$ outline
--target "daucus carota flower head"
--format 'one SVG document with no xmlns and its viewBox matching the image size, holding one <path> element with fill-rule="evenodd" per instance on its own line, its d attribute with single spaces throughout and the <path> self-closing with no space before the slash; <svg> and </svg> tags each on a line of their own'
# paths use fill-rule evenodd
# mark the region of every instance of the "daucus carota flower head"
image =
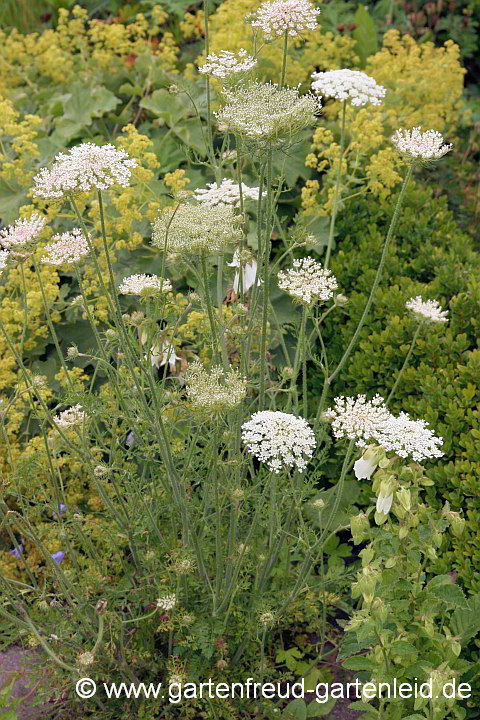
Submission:
<svg viewBox="0 0 480 720">
<path fill-rule="evenodd" d="M 60 413 L 55 419 L 56 424 L 60 426 L 65 428 L 74 426 L 79 425 L 83 423 L 85 418 L 85 413 L 81 405 L 78 404 Z"/>
<path fill-rule="evenodd" d="M 57 234 L 52 237 L 56 242 L 50 244 L 45 248 L 46 254 L 40 262 L 54 265 L 71 264 L 79 261 L 90 253 L 88 243 L 82 230 L 78 228 L 75 228 L 70 231 L 61 234 Z M 89 233 L 89 240 L 91 236 Z"/>
<path fill-rule="evenodd" d="M 383 398 L 378 394 L 369 402 L 364 395 L 358 395 L 356 399 L 351 397 L 339 397 L 335 398 L 333 409 L 329 408 L 324 414 L 325 419 L 332 421 L 332 427 L 335 437 L 340 439 L 345 437 L 356 442 L 356 447 L 366 447 L 368 441 L 374 440 L 387 451 L 392 451 L 399 456 L 405 458 L 410 455 L 415 461 L 441 457 L 443 453 L 439 448 L 442 444 L 442 438 L 436 437 L 423 420 L 411 420 L 407 414 L 402 413 L 396 418 L 385 406 Z"/>
<path fill-rule="evenodd" d="M 3 270 L 5 269 L 7 265 L 7 261 L 9 256 L 9 252 L 6 250 L 0 250 L 0 274 L 1 276 Z"/>
<path fill-rule="evenodd" d="M 230 179 L 224 179 L 218 187 L 215 183 L 207 184 L 207 189 L 200 188 L 195 191 L 194 197 L 200 203 L 211 206 L 217 205 L 221 203 L 229 205 L 233 205 L 237 206 L 240 202 L 240 191 L 239 184 Z M 242 195 L 244 200 L 249 199 L 258 201 L 259 187 L 251 188 L 242 183 Z"/>
<path fill-rule="evenodd" d="M 219 129 L 238 134 L 251 143 L 270 145 L 283 145 L 301 131 L 315 122 L 315 114 L 319 112 L 321 107 L 320 101 L 311 94 L 300 96 L 296 88 L 278 88 L 275 84 L 255 82 L 224 91 L 228 103 L 219 111 L 215 113 Z"/>
<path fill-rule="evenodd" d="M 421 296 L 417 296 L 412 298 L 406 302 L 406 308 L 412 312 L 418 319 L 432 323 L 441 323 L 448 322 L 448 312 L 443 310 L 437 300 L 428 300 L 424 301 Z"/>
<path fill-rule="evenodd" d="M 312 457 L 316 444 L 314 434 L 305 419 L 289 414 L 277 411 L 260 411 L 253 414 L 250 420 L 242 424 L 242 439 L 248 451 L 259 460 L 266 463 L 271 471 L 279 473 L 283 466 L 290 468 L 295 467 L 301 472 L 307 467 L 308 459 Z"/>
<path fill-rule="evenodd" d="M 155 275 L 149 276 L 145 274 L 136 274 L 126 277 L 119 287 L 119 294 L 144 295 L 157 295 L 161 293 L 169 293 L 172 289 L 172 283 L 167 279 L 162 279 Z"/>
<path fill-rule="evenodd" d="M 137 161 L 129 158 L 125 150 L 118 150 L 111 144 L 100 146 L 90 143 L 83 143 L 70 149 L 67 154 L 61 152 L 57 155 L 51 168 L 43 168 L 34 178 L 35 187 L 32 194 L 49 199 L 55 199 L 62 198 L 66 194 L 78 192 L 87 192 L 93 189 L 104 190 L 116 184 L 127 187 L 131 176 L 131 168 L 137 167 Z"/>
<path fill-rule="evenodd" d="M 257 59 L 250 55 L 242 47 L 237 54 L 226 50 L 221 50 L 219 55 L 212 53 L 207 56 L 202 67 L 199 67 L 199 72 L 214 77 L 227 80 L 237 79 L 239 75 L 246 73 L 254 67 L 257 63 Z"/>
<path fill-rule="evenodd" d="M 237 405 L 245 398 L 247 381 L 237 370 L 233 369 L 226 371 L 220 366 L 214 366 L 210 371 L 206 370 L 200 362 L 190 364 L 186 377 L 186 386 L 187 396 L 193 407 L 211 412 L 231 409 Z"/>
<path fill-rule="evenodd" d="M 33 242 L 41 233 L 45 225 L 45 217 L 35 213 L 28 219 L 17 219 L 13 226 L 11 225 L 4 229 L 0 230 L 0 244 L 5 248 L 14 248 L 18 246 L 24 246 Z"/>
<path fill-rule="evenodd" d="M 402 129 L 398 129 L 393 136 L 391 140 L 394 145 L 400 153 L 408 157 L 429 160 L 439 159 L 452 149 L 452 144 L 444 144 L 444 139 L 441 133 L 431 130 L 422 133 L 420 127 L 415 127 L 410 130 Z"/>
<path fill-rule="evenodd" d="M 156 604 L 157 608 L 167 611 L 171 610 L 175 607 L 177 602 L 176 595 L 172 593 L 173 594 L 168 594 L 161 597 L 157 599 Z"/>
<path fill-rule="evenodd" d="M 330 270 L 325 270 L 320 263 L 316 262 L 313 258 L 309 257 L 302 259 L 297 259 L 293 261 L 293 268 L 286 271 L 278 272 L 279 287 L 284 290 L 296 300 L 306 305 L 310 305 L 316 302 L 325 302 L 333 296 L 333 292 L 338 288 L 337 282 Z"/>
<path fill-rule="evenodd" d="M 361 71 L 345 69 L 322 72 L 318 72 L 311 74 L 314 81 L 311 88 L 320 95 L 348 101 L 354 106 L 362 106 L 370 103 L 376 106 L 380 105 L 386 92 L 384 87 L 376 83 L 374 79 Z"/>
<path fill-rule="evenodd" d="M 253 27 L 260 27 L 263 31 L 266 39 L 271 39 L 276 36 L 280 36 L 287 32 L 292 36 L 296 36 L 298 33 L 308 29 L 313 30 L 317 29 L 317 16 L 320 12 L 320 9 L 315 7 L 309 0 L 275 0 L 272 2 L 267 2 L 263 3 L 255 14 L 252 24 Z"/>
<path fill-rule="evenodd" d="M 163 251 L 165 244 L 165 237 L 167 237 L 167 251 L 191 254 L 200 252 L 213 253 L 222 252 L 230 244 L 239 242 L 242 236 L 242 232 L 240 227 L 241 219 L 232 206 L 223 204 L 212 206 L 205 204 L 189 204 L 185 203 L 173 208 L 169 208 L 165 210 L 158 216 L 153 225 L 152 244 Z"/>
</svg>

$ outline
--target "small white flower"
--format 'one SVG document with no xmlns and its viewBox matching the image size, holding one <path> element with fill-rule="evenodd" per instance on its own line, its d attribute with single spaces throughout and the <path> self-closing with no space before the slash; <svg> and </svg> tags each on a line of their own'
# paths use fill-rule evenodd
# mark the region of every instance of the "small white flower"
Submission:
<svg viewBox="0 0 480 720">
<path fill-rule="evenodd" d="M 317 16 L 320 12 L 320 9 L 315 7 L 312 3 L 307 0 L 274 0 L 274 2 L 266 2 L 262 4 L 255 14 L 252 24 L 253 27 L 260 27 L 263 31 L 267 39 L 271 39 L 275 36 L 280 36 L 287 32 L 292 36 L 296 36 L 298 33 L 308 29 L 315 30 L 317 27 Z"/>
<path fill-rule="evenodd" d="M 158 369 L 168 363 L 171 369 L 175 370 L 177 358 L 175 347 L 168 343 L 164 343 L 160 346 L 156 345 L 152 346 L 150 358 L 152 366 L 154 366 Z M 147 357 L 145 354 L 145 360 Z"/>
<path fill-rule="evenodd" d="M 76 661 L 80 667 L 86 667 L 94 663 L 95 657 L 93 653 L 89 651 L 84 652 L 79 654 Z"/>
<path fill-rule="evenodd" d="M 337 282 L 330 270 L 324 270 L 321 264 L 310 257 L 302 259 L 293 261 L 293 269 L 283 272 L 278 272 L 279 287 L 297 300 L 307 305 L 317 302 L 325 302 L 333 296 L 333 292 L 338 288 Z"/>
<path fill-rule="evenodd" d="M 221 366 L 215 366 L 208 372 L 199 361 L 190 365 L 186 377 L 186 386 L 188 398 L 194 407 L 212 412 L 231 409 L 237 405 L 246 397 L 246 379 L 240 375 L 239 371 L 232 369 L 226 372 Z"/>
<path fill-rule="evenodd" d="M 242 48 L 237 54 L 225 50 L 221 50 L 219 55 L 212 53 L 207 56 L 202 67 L 199 67 L 199 72 L 205 74 L 222 79 L 230 79 L 236 76 L 240 73 L 246 73 L 257 64 L 257 59 L 250 55 Z"/>
<path fill-rule="evenodd" d="M 82 257 L 86 256 L 90 253 L 89 246 L 82 230 L 74 227 L 71 231 L 54 235 L 51 240 L 57 240 L 54 243 L 47 245 L 45 249 L 47 254 L 41 260 L 40 262 L 55 265 L 70 264 L 80 261 Z M 89 233 L 89 240 L 91 236 Z"/>
<path fill-rule="evenodd" d="M 234 183 L 232 179 L 223 179 L 219 187 L 215 183 L 207 184 L 207 189 L 197 189 L 194 195 L 195 199 L 200 203 L 212 206 L 217 205 L 221 203 L 238 206 L 240 202 L 240 191 L 238 183 Z M 242 183 L 242 195 L 244 200 L 247 199 L 258 200 L 259 188 L 251 188 Z"/>
<path fill-rule="evenodd" d="M 34 241 L 39 236 L 43 229 L 45 224 L 45 217 L 35 213 L 28 219 L 18 219 L 13 226 L 11 225 L 4 229 L 0 230 L 0 244 L 5 248 L 11 248 L 17 246 L 24 246 Z"/>
<path fill-rule="evenodd" d="M 390 495 L 385 496 L 381 493 L 380 493 L 377 500 L 376 506 L 376 510 L 378 513 L 382 513 L 387 516 L 392 506 L 393 498 L 393 493 L 388 494 Z"/>
<path fill-rule="evenodd" d="M 428 321 L 434 323 L 439 323 L 448 322 L 448 311 L 443 311 L 437 300 L 430 300 L 424 301 L 420 295 L 415 297 L 406 302 L 406 308 L 414 313 L 419 319 Z"/>
<path fill-rule="evenodd" d="M 413 158 L 422 158 L 428 160 L 438 159 L 451 150 L 452 144 L 443 144 L 444 140 L 442 134 L 432 129 L 422 133 L 420 127 L 415 127 L 411 130 L 400 129 L 396 131 L 391 140 L 399 152 Z"/>
<path fill-rule="evenodd" d="M 261 411 L 253 414 L 250 420 L 242 425 L 242 439 L 248 451 L 266 464 L 272 472 L 279 473 L 282 467 L 296 467 L 301 473 L 306 467 L 309 459 L 313 454 L 316 444 L 314 435 L 306 420 L 287 413 L 268 411 Z"/>
<path fill-rule="evenodd" d="M 372 459 L 366 459 L 363 457 L 356 461 L 354 465 L 354 469 L 355 475 L 358 480 L 365 479 L 370 479 L 373 473 L 377 467 L 377 463 Z"/>
<path fill-rule="evenodd" d="M 78 404 L 62 412 L 55 418 L 56 424 L 62 427 L 69 427 L 81 424 L 84 422 L 85 417 L 85 413 L 81 405 Z"/>
<path fill-rule="evenodd" d="M 362 106 L 370 103 L 376 106 L 381 104 L 386 92 L 384 87 L 376 84 L 374 79 L 360 71 L 345 69 L 331 71 L 312 73 L 314 80 L 311 87 L 319 94 L 328 97 L 332 97 L 341 100 L 349 100 L 353 106 Z"/>
<path fill-rule="evenodd" d="M 172 283 L 167 279 L 162 279 L 155 275 L 149 276 L 145 274 L 134 274 L 124 279 L 122 283 L 119 287 L 119 294 L 146 295 L 155 295 L 161 293 L 169 293 L 172 289 Z"/>
<path fill-rule="evenodd" d="M 167 611 L 172 610 L 176 606 L 177 600 L 175 594 L 168 594 L 158 598 L 156 602 L 157 608 Z"/>
<path fill-rule="evenodd" d="M 257 272 L 257 264 L 256 260 L 252 258 L 250 261 L 245 263 L 243 269 L 243 290 L 245 294 L 255 283 Z M 240 268 L 240 254 L 237 248 L 235 252 L 231 263 L 227 263 L 229 267 L 233 267 Z M 233 287 L 233 291 L 238 294 L 240 286 L 240 272 L 237 271 L 234 278 Z M 258 282 L 259 286 L 263 281 L 259 278 Z"/>
<path fill-rule="evenodd" d="M 127 187 L 131 176 L 131 168 L 137 167 L 137 161 L 129 158 L 125 150 L 118 150 L 111 144 L 100 146 L 90 143 L 83 143 L 70 149 L 67 154 L 61 153 L 57 155 L 51 169 L 44 168 L 33 178 L 35 185 L 33 192 L 34 196 L 39 196 L 49 199 L 63 198 L 65 194 L 76 192 L 87 192 L 93 189 L 104 190 L 116 184 Z"/>
</svg>

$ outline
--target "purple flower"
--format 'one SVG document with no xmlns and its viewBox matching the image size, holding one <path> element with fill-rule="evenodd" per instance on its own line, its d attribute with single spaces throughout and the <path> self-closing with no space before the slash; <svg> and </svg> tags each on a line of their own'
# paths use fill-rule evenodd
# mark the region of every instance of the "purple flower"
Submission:
<svg viewBox="0 0 480 720">
<path fill-rule="evenodd" d="M 59 509 L 60 507 L 60 515 L 63 515 L 67 510 L 68 512 L 68 507 L 64 504 L 60 504 Z M 51 516 L 56 517 L 57 515 L 57 513 L 53 512 Z"/>
<path fill-rule="evenodd" d="M 21 555 L 24 551 L 24 547 L 23 544 L 19 544 L 18 549 L 16 547 L 9 551 L 9 555 L 10 554 L 14 555 L 17 559 L 20 559 Z"/>
<path fill-rule="evenodd" d="M 63 551 L 58 551 L 56 553 L 52 554 L 52 558 L 59 566 L 63 561 L 65 556 Z"/>
</svg>

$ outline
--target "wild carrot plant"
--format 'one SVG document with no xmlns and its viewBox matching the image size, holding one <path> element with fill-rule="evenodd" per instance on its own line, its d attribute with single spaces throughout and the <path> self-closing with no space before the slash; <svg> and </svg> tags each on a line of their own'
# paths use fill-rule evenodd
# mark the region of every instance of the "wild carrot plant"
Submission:
<svg viewBox="0 0 480 720">
<path fill-rule="evenodd" d="M 358 480 L 373 477 L 372 492 L 377 496 L 372 530 L 367 515 L 356 513 L 351 522 L 354 540 L 370 540 L 354 597 L 363 597 L 363 606 L 355 610 L 349 631 L 368 621 L 369 670 L 380 657 L 388 682 L 400 650 L 385 650 L 386 642 L 401 643 L 402 629 L 394 636 L 386 581 L 371 581 L 394 566 L 383 560 L 388 547 L 398 558 L 396 579 L 409 583 L 418 563 L 408 555 L 411 542 L 417 557 L 421 540 L 460 520 L 447 511 L 432 521 L 421 502 L 422 473 L 418 462 L 442 456 L 441 441 L 424 421 L 392 415 L 381 397 L 335 398 L 335 383 L 351 356 L 375 298 L 410 179 L 419 164 L 439 158 L 450 149 L 436 131 L 398 130 L 391 140 L 405 162 L 405 176 L 368 300 L 340 361 L 332 367 L 322 333 L 322 322 L 348 303 L 329 267 L 341 190 L 341 150 L 325 260 L 293 256 L 306 245 L 306 237 L 285 238 L 283 254 L 272 254 L 272 241 L 284 179 L 274 173 L 273 153 L 288 153 L 305 130 L 314 128 L 322 111 L 318 95 L 342 99 L 341 149 L 345 134 L 345 105 L 381 104 L 385 90 L 365 74 L 348 70 L 317 74 L 310 94 L 285 86 L 288 39 L 315 25 L 318 10 L 304 0 L 280 0 L 262 5 L 252 23 L 255 39 L 252 52 L 209 54 L 209 22 L 205 3 L 205 62 L 199 71 L 204 78 L 208 120 L 202 127 L 205 153 L 193 159 L 210 171 L 213 182 L 194 193 L 176 189 L 164 202 L 152 226 L 151 249 L 160 260 L 160 274 L 137 273 L 121 277 L 105 221 L 119 187 L 128 187 L 138 165 L 124 149 L 91 143 L 75 145 L 36 175 L 32 192 L 39 210 L 0 233 L 2 275 L 20 267 L 24 289 L 23 335 L 18 341 L 4 324 L 0 330 L 20 369 L 41 442 L 38 459 L 48 467 L 47 497 L 53 523 L 59 523 L 62 547 L 53 553 L 29 516 L 19 481 L 15 509 L 1 502 L 2 523 L 27 574 L 27 583 L 2 578 L 4 600 L 0 614 L 38 644 L 70 681 L 88 672 L 104 678 L 200 680 L 213 674 L 217 680 L 256 674 L 263 679 L 273 677 L 270 642 L 278 626 L 288 626 L 289 614 L 301 606 L 310 587 L 332 587 L 343 579 L 321 571 L 325 548 L 339 529 L 345 529 L 346 485 L 353 469 Z M 30 314 L 24 268 L 34 268 L 48 324 L 68 384 L 55 405 L 42 392 L 42 383 L 24 361 L 23 348 Z M 86 354 L 73 345 L 63 352 L 39 271 L 42 263 L 68 268 L 78 293 L 75 301 L 91 327 L 91 348 Z M 121 548 L 119 577 L 110 578 L 109 560 L 98 552 L 94 521 L 84 508 L 71 506 L 59 459 L 66 457 L 97 490 L 97 516 L 109 517 L 112 542 Z M 186 359 L 179 350 L 179 326 L 198 308 L 208 316 L 207 355 Z M 277 85 L 254 78 L 260 31 L 266 44 L 283 37 L 282 69 Z M 270 298 L 276 285 L 293 299 L 297 336 L 293 354 L 286 344 Z M 335 486 L 325 494 L 321 474 L 331 437 L 337 439 L 341 460 Z M 37 240 L 45 225 L 44 206 L 54 207 L 70 226 L 44 246 Z M 183 309 L 174 304 L 172 266 L 190 279 L 196 290 Z M 433 302 L 415 298 L 407 306 L 423 322 L 446 322 L 445 313 Z M 237 328 L 228 327 L 225 311 L 225 256 L 235 270 L 231 298 L 237 316 Z M 308 362 L 315 362 L 325 376 L 320 400 L 308 402 Z M 287 366 L 277 374 L 268 358 L 273 337 L 277 337 Z M 76 363 L 93 368 L 89 392 L 79 387 L 72 369 Z M 426 581 L 422 566 L 408 597 L 413 603 L 407 626 Z M 444 656 L 430 656 L 416 672 L 438 672 Z M 326 609 L 317 612 L 320 647 L 326 647 Z M 108 322 L 96 318 L 94 291 L 107 303 Z M 431 720 L 446 718 L 450 705 L 429 706 Z M 187 94 L 196 110 L 190 85 L 180 79 L 170 92 Z M 233 177 L 224 177 L 224 156 L 236 152 Z M 160 718 L 177 711 L 159 698 L 153 708 Z M 381 701 L 372 716 L 400 719 Z M 30 569 L 28 546 L 40 555 L 41 571 Z M 255 188 L 244 183 L 246 166 L 259 177 Z M 88 222 L 88 207 L 98 204 L 99 225 Z M 96 286 L 83 282 L 86 265 L 91 267 Z M 94 572 L 85 585 L 86 557 Z M 8 422 L 8 406 L 0 415 L 3 429 Z"/>
</svg>

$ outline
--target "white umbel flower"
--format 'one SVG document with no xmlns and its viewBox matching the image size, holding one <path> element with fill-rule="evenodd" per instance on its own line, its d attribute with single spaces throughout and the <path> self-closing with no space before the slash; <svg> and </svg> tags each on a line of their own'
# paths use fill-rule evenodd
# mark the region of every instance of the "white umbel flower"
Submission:
<svg viewBox="0 0 480 720">
<path fill-rule="evenodd" d="M 9 252 L 6 250 L 0 250 L 0 276 L 7 265 L 7 261 L 9 256 Z"/>
<path fill-rule="evenodd" d="M 267 2 L 263 3 L 255 14 L 252 24 L 253 27 L 260 27 L 263 31 L 266 39 L 271 39 L 276 36 L 280 36 L 287 32 L 292 36 L 296 36 L 298 33 L 308 29 L 313 30 L 317 29 L 317 16 L 320 12 L 320 9 L 315 7 L 312 3 L 307 0 L 276 0 L 273 2 Z"/>
<path fill-rule="evenodd" d="M 317 72 L 312 74 L 314 81 L 312 84 L 312 89 L 322 96 L 331 97 L 341 100 L 348 100 L 354 106 L 363 106 L 369 103 L 375 106 L 381 105 L 382 99 L 387 92 L 383 86 L 377 84 L 375 80 L 366 74 L 360 71 L 345 69 L 322 72 Z"/>
<path fill-rule="evenodd" d="M 248 451 L 259 460 L 266 463 L 272 472 L 279 473 L 283 466 L 290 468 L 295 467 L 301 472 L 307 467 L 308 459 L 312 457 L 316 444 L 314 434 L 305 419 L 289 414 L 277 411 L 260 411 L 253 414 L 251 419 L 242 425 L 242 439 Z"/>
<path fill-rule="evenodd" d="M 5 248 L 14 248 L 18 246 L 24 246 L 33 242 L 41 233 L 45 225 L 45 217 L 35 213 L 28 219 L 20 219 L 16 220 L 13 226 L 11 225 L 4 229 L 0 230 L 0 244 Z"/>
<path fill-rule="evenodd" d="M 213 207 L 206 204 L 185 204 L 164 210 L 157 218 L 153 225 L 152 244 L 161 250 L 165 248 L 165 238 L 167 234 L 167 252 L 173 252 L 195 254 L 200 252 L 215 253 L 223 252 L 228 245 L 240 242 L 242 232 L 240 227 L 241 217 L 235 212 L 233 207 L 222 203 Z"/>
<path fill-rule="evenodd" d="M 421 296 L 417 296 L 412 298 L 406 302 L 406 308 L 414 313 L 418 319 L 434 323 L 441 323 L 448 322 L 448 311 L 443 311 L 437 300 L 428 300 L 424 301 Z"/>
<path fill-rule="evenodd" d="M 83 143 L 70 149 L 67 154 L 59 153 L 50 169 L 44 167 L 34 178 L 35 187 L 32 194 L 49 199 L 63 198 L 65 194 L 76 192 L 87 192 L 93 189 L 104 190 L 116 184 L 127 187 L 131 176 L 131 168 L 137 167 L 137 161 L 129 158 L 125 150 L 118 150 L 111 144 L 100 146 L 90 143 Z"/>
<path fill-rule="evenodd" d="M 296 88 L 278 88 L 275 84 L 255 82 L 224 91 L 228 103 L 219 111 L 215 113 L 220 130 L 238 134 L 250 142 L 277 145 L 283 145 L 301 131 L 315 122 L 315 114 L 319 112 L 321 105 L 320 101 L 311 94 L 300 96 Z"/>
<path fill-rule="evenodd" d="M 329 408 L 324 414 L 325 419 L 331 420 L 333 433 L 337 439 L 345 438 L 356 441 L 356 447 L 366 447 L 368 441 L 374 440 L 386 450 L 391 451 L 403 458 L 410 456 L 417 462 L 430 458 L 438 458 L 444 454 L 439 448 L 442 444 L 442 438 L 436 437 L 432 431 L 428 429 L 426 420 L 411 420 L 407 414 L 402 413 L 397 417 L 393 416 L 384 404 L 384 400 L 378 393 L 371 401 L 367 401 L 365 395 L 358 395 L 356 399 L 351 397 L 337 397 L 334 401 L 334 409 Z"/>
<path fill-rule="evenodd" d="M 236 78 L 241 73 L 245 73 L 254 68 L 257 63 L 257 59 L 250 55 L 242 48 L 237 54 L 226 50 L 221 50 L 219 55 L 212 53 L 207 56 L 202 67 L 199 67 L 199 72 L 203 74 L 207 74 L 220 79 L 227 79 Z"/>
<path fill-rule="evenodd" d="M 444 139 L 441 133 L 431 130 L 421 133 L 421 127 L 414 127 L 412 130 L 400 129 L 396 131 L 391 140 L 399 152 L 411 158 L 419 158 L 427 160 L 439 159 L 452 149 L 452 144 L 444 144 Z"/>
<path fill-rule="evenodd" d="M 200 203 L 211 206 L 215 206 L 222 203 L 224 204 L 237 206 L 240 202 L 240 191 L 238 183 L 234 183 L 232 179 L 224 179 L 218 187 L 215 183 L 207 184 L 207 189 L 200 188 L 195 191 L 194 197 Z M 251 188 L 242 183 L 242 195 L 244 200 L 249 199 L 258 201 L 259 187 Z"/>
<path fill-rule="evenodd" d="M 119 287 L 119 294 L 144 295 L 156 295 L 162 293 L 169 293 L 172 289 L 172 283 L 167 279 L 162 279 L 155 275 L 137 274 L 126 277 Z"/>
<path fill-rule="evenodd" d="M 54 265 L 71 264 L 79 261 L 90 253 L 90 249 L 82 230 L 74 227 L 71 231 L 54 235 L 51 239 L 57 241 L 45 247 L 46 253 L 40 262 Z M 89 233 L 89 240 L 91 236 Z"/>
<path fill-rule="evenodd" d="M 55 419 L 56 424 L 60 426 L 65 428 L 82 424 L 85 418 L 85 413 L 81 405 L 78 404 L 60 413 Z"/>
<path fill-rule="evenodd" d="M 161 597 L 157 599 L 156 604 L 157 608 L 167 611 L 172 610 L 176 605 L 177 599 L 175 594 L 169 594 Z"/>
<path fill-rule="evenodd" d="M 233 368 L 226 372 L 221 366 L 215 366 L 208 372 L 199 361 L 190 365 L 186 377 L 186 384 L 187 396 L 194 407 L 212 412 L 232 409 L 246 397 L 247 378 L 242 377 L 238 371 Z"/>
<path fill-rule="evenodd" d="M 311 256 L 303 259 L 298 259 L 293 261 L 293 268 L 285 272 L 278 272 L 279 288 L 284 290 L 295 299 L 306 305 L 310 305 L 316 302 L 325 302 L 333 296 L 333 292 L 338 288 L 337 282 L 330 270 L 325 270 L 320 263 L 316 262 Z"/>
</svg>

